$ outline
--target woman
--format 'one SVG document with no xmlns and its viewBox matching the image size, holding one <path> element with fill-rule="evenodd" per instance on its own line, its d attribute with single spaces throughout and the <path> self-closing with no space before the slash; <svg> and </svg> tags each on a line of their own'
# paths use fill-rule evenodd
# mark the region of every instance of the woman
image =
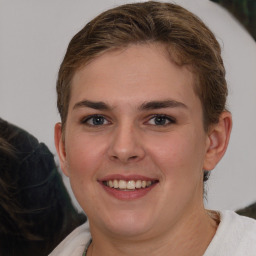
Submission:
<svg viewBox="0 0 256 256">
<path fill-rule="evenodd" d="M 69 177 L 75 196 L 88 217 L 90 225 L 83 225 L 70 234 L 50 255 L 173 255 L 226 255 L 254 255 L 256 250 L 256 222 L 227 211 L 219 212 L 206 210 L 203 204 L 204 182 L 225 153 L 231 132 L 232 120 L 230 112 L 226 108 L 227 87 L 220 47 L 211 31 L 195 16 L 186 10 L 174 4 L 148 1 L 144 3 L 128 4 L 106 11 L 90 22 L 72 38 L 60 68 L 57 84 L 58 104 L 61 120 L 55 127 L 55 142 L 63 172 Z"/>
</svg>

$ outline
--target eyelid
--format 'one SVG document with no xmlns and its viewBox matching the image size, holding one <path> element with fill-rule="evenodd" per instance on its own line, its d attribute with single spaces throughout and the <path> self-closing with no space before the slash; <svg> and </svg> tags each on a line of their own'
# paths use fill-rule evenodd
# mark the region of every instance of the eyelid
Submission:
<svg viewBox="0 0 256 256">
<path fill-rule="evenodd" d="M 82 118 L 81 117 L 80 123 L 84 125 L 91 126 L 89 127 L 94 127 L 99 126 L 97 127 L 108 125 L 112 123 L 110 118 L 105 116 L 106 115 L 100 114 L 90 114 L 92 115 L 88 115 Z M 150 121 L 155 118 L 160 117 L 165 118 L 167 121 L 167 123 L 162 125 L 157 125 L 160 126 L 166 126 L 177 123 L 176 122 L 176 118 L 173 117 L 166 114 L 152 114 L 147 117 L 145 122 L 143 123 L 145 124 L 158 126 L 155 124 L 149 124 Z M 103 124 L 96 125 L 94 124 L 90 124 L 88 121 L 93 118 L 97 118 L 98 117 L 105 119 Z M 106 121 L 108 123 L 105 123 Z"/>
<path fill-rule="evenodd" d="M 93 114 L 89 115 L 85 117 L 82 118 L 80 122 L 82 124 L 93 127 L 97 126 L 101 126 L 110 124 L 111 123 L 109 119 L 109 117 L 108 119 L 105 115 L 99 114 Z M 97 125 L 89 124 L 88 121 L 93 118 L 98 118 L 96 117 L 104 118 L 104 120 L 108 122 L 107 124 Z"/>
<path fill-rule="evenodd" d="M 176 118 L 173 117 L 165 114 L 152 114 L 154 115 L 150 115 L 147 119 L 146 123 L 147 123 L 154 118 L 159 117 L 160 117 L 167 118 L 165 119 L 169 122 L 166 124 L 161 126 L 166 126 L 170 124 L 175 124 L 176 122 Z"/>
</svg>

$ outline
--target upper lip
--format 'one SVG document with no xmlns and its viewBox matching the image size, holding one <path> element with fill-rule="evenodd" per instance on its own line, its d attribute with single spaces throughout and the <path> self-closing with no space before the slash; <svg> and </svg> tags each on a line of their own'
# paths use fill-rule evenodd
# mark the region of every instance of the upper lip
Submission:
<svg viewBox="0 0 256 256">
<path fill-rule="evenodd" d="M 129 175 L 115 174 L 111 174 L 113 175 L 108 175 L 103 177 L 103 178 L 98 179 L 98 181 L 103 182 L 103 181 L 114 180 L 123 180 L 125 181 L 136 180 L 134 181 L 139 180 L 150 181 L 154 181 L 158 180 L 157 178 L 153 178 L 145 176 L 135 174 L 133 175 Z"/>
</svg>

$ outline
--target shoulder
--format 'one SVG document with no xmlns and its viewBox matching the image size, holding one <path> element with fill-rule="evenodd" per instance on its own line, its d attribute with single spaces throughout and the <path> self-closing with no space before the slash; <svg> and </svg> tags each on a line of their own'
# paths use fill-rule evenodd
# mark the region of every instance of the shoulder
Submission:
<svg viewBox="0 0 256 256">
<path fill-rule="evenodd" d="M 89 225 L 88 220 L 86 223 L 78 227 L 65 238 L 49 255 L 50 256 L 80 256 L 82 255 L 87 244 L 90 241 L 91 237 L 89 229 Z"/>
<path fill-rule="evenodd" d="M 256 239 L 256 220 L 251 218 L 239 215 L 236 213 L 232 211 L 222 211 L 221 213 L 220 211 L 221 221 L 224 228 L 231 228 L 234 232 L 241 233 L 245 235 L 246 234 L 253 239 Z"/>
<path fill-rule="evenodd" d="M 247 217 L 241 216 L 232 211 L 220 211 L 220 223 L 216 233 L 206 252 L 204 256 L 210 256 L 214 255 L 223 256 L 255 256 L 256 248 L 256 220 Z"/>
</svg>

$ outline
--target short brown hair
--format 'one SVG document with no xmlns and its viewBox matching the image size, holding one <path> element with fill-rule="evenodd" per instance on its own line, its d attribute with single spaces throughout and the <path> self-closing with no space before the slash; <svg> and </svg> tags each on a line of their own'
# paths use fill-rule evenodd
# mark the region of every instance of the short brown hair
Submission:
<svg viewBox="0 0 256 256">
<path fill-rule="evenodd" d="M 225 70 L 221 56 L 221 49 L 214 35 L 200 19 L 185 9 L 175 4 L 149 1 L 143 3 L 127 4 L 114 8 L 102 13 L 90 22 L 79 32 L 74 36 L 69 44 L 67 51 L 59 71 L 57 83 L 57 89 L 58 99 L 57 103 L 61 118 L 63 127 L 65 126 L 70 98 L 72 78 L 77 70 L 85 65 L 98 56 L 109 50 L 124 48 L 132 44 L 161 43 L 165 46 L 171 58 L 170 59 L 178 65 L 187 65 L 194 74 L 195 80 L 195 91 L 201 100 L 204 117 L 204 126 L 207 131 L 210 124 L 217 123 L 220 115 L 226 108 L 227 86 L 225 78 Z"/>
</svg>

